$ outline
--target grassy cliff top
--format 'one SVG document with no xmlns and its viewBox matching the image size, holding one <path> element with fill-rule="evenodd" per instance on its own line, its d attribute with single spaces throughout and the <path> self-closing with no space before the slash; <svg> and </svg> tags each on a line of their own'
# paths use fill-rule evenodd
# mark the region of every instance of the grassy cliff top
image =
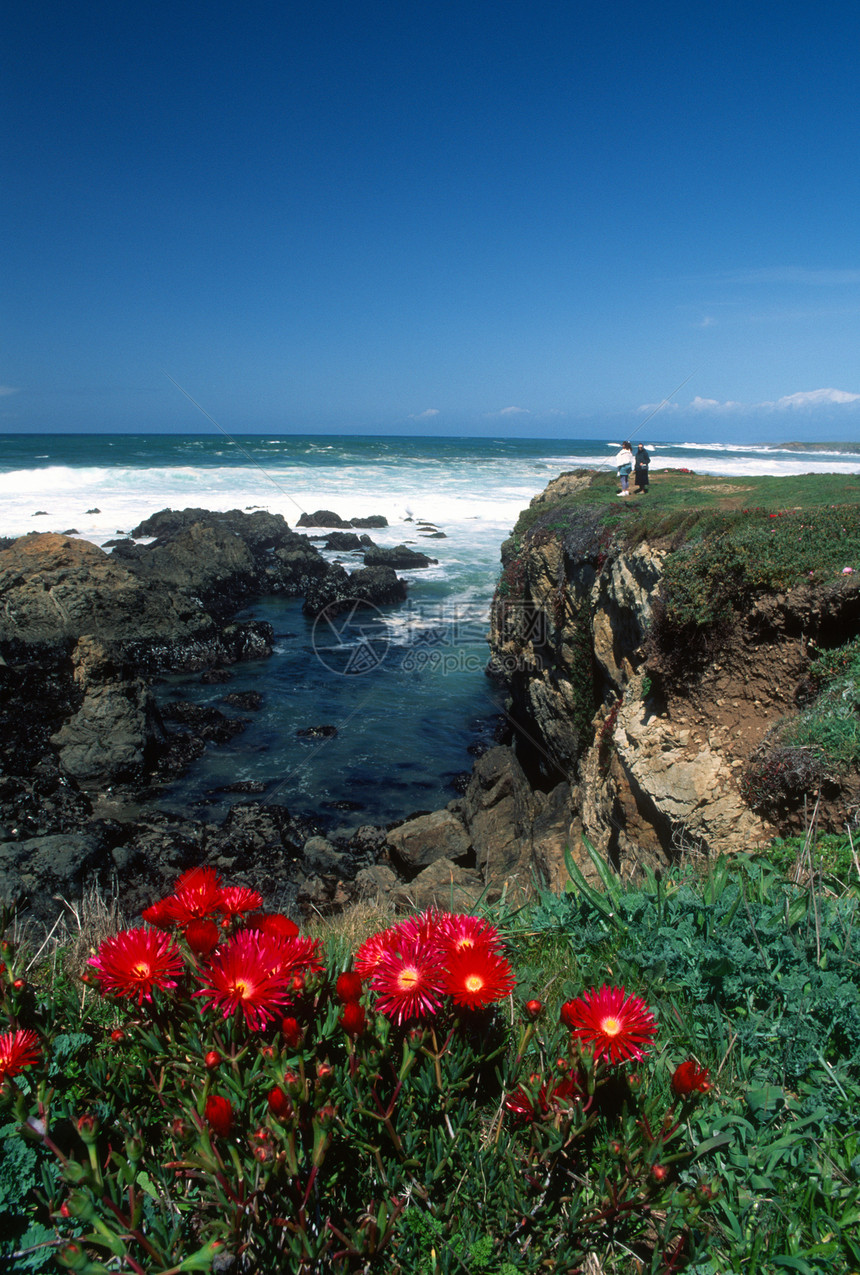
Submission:
<svg viewBox="0 0 860 1275">
<path fill-rule="evenodd" d="M 697 523 L 713 525 L 715 515 L 726 515 L 725 521 L 735 523 L 766 513 L 813 512 L 837 506 L 860 506 L 860 475 L 810 474 L 779 477 L 767 476 L 719 477 L 675 469 L 652 468 L 649 493 L 620 498 L 615 472 L 576 471 L 591 480 L 577 491 L 532 505 L 521 513 L 513 533 L 522 537 L 539 520 L 548 530 L 556 520 L 560 531 L 565 527 L 564 513 L 587 506 L 595 510 L 604 526 L 621 533 L 626 540 L 675 538 L 681 526 L 691 531 Z"/>
</svg>

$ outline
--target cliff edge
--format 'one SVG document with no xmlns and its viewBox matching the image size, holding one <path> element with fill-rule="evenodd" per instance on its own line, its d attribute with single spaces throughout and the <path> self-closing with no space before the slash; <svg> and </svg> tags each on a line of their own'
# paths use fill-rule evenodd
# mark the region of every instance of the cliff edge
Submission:
<svg viewBox="0 0 860 1275">
<path fill-rule="evenodd" d="M 827 505 L 833 487 L 811 478 L 808 505 L 798 505 L 795 485 L 781 492 L 775 479 L 746 483 L 665 472 L 656 476 L 650 493 L 633 504 L 617 500 L 613 476 L 580 471 L 559 476 L 533 501 L 502 551 L 503 568 L 490 619 L 491 670 L 505 682 L 517 756 L 533 785 L 546 791 L 567 783 L 571 841 L 580 832 L 622 873 L 669 863 L 682 849 L 712 854 L 752 851 L 809 820 L 817 806 L 819 825 L 842 831 L 856 819 L 859 798 L 856 767 L 831 765 L 815 749 L 784 746 L 785 723 L 808 703 L 815 661 L 860 633 L 860 577 L 850 556 L 860 544 L 858 504 Z"/>
</svg>

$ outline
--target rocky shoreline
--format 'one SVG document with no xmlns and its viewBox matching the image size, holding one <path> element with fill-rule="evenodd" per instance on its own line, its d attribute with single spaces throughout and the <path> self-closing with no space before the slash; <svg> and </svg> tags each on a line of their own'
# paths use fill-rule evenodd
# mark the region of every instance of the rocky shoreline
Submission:
<svg viewBox="0 0 860 1275">
<path fill-rule="evenodd" d="M 587 504 L 558 517 L 558 501 L 589 486 L 594 475 L 579 471 L 559 476 L 534 501 L 530 529 L 505 544 L 490 633 L 491 670 L 506 684 L 512 738 L 478 757 L 459 797 L 441 809 L 389 827 L 362 826 L 347 836 L 324 836 L 324 823 L 258 797 L 252 785 L 236 785 L 238 800 L 220 825 L 164 812 L 155 804 L 160 785 L 242 725 L 223 713 L 185 703 L 160 712 L 151 689 L 153 677 L 182 671 L 225 682 L 233 665 L 271 653 L 273 632 L 264 621 L 235 621 L 237 610 L 266 594 L 302 598 L 309 614 L 358 604 L 391 605 L 407 595 L 396 569 L 433 562 L 405 546 L 383 551 L 328 510 L 307 516 L 329 548 L 362 553 L 366 565 L 350 574 L 274 514 L 164 510 L 138 526 L 109 553 L 69 535 L 30 534 L 0 546 L 0 759 L 0 898 L 47 925 L 91 883 L 115 884 L 129 916 L 168 892 L 178 872 L 196 863 L 212 863 L 235 881 L 255 886 L 280 910 L 327 912 L 380 893 L 402 908 L 473 905 L 480 899 L 521 901 L 537 887 L 564 888 L 570 854 L 586 877 L 596 878 L 584 837 L 624 875 L 670 865 L 681 849 L 706 854 L 746 851 L 768 843 L 781 825 L 744 804 L 738 773 L 806 676 L 809 640 L 860 631 L 860 593 L 851 579 L 758 601 L 735 635 L 689 689 L 653 692 L 650 677 L 659 666 L 647 637 L 669 546 L 613 539 Z M 857 807 L 851 786 L 832 797 L 834 821 Z M 233 707 L 254 712 L 250 700 Z"/>
</svg>

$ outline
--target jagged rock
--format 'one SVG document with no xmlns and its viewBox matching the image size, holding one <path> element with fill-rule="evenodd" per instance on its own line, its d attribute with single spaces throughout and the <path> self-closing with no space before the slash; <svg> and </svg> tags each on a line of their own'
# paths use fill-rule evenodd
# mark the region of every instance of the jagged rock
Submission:
<svg viewBox="0 0 860 1275">
<path fill-rule="evenodd" d="M 122 641 L 133 635 L 138 639 L 195 639 L 213 627 L 211 619 L 196 602 L 180 593 L 172 594 L 168 588 L 152 589 L 110 556 L 86 541 L 45 533 L 19 537 L 10 548 L 0 552 L 0 643 L 51 644 L 96 633 L 104 640 Z"/>
<path fill-rule="evenodd" d="M 247 711 L 255 711 L 261 708 L 263 701 L 262 693 L 255 691 L 247 691 L 245 692 L 230 692 L 223 698 L 222 702 L 227 705 Z"/>
<path fill-rule="evenodd" d="M 359 551 L 366 547 L 368 548 L 375 547 L 369 536 L 365 535 L 359 536 L 353 532 L 332 532 L 325 539 L 324 548 L 329 551 L 342 552 Z"/>
<path fill-rule="evenodd" d="M 318 873 L 327 874 L 338 872 L 344 861 L 344 855 L 336 850 L 334 846 L 325 838 L 321 836 L 313 836 L 306 841 L 303 848 L 303 857 L 305 866 Z"/>
<path fill-rule="evenodd" d="M 376 899 L 388 897 L 393 889 L 398 888 L 399 882 L 394 871 L 388 866 L 384 864 L 379 864 L 360 870 L 355 877 L 356 896 L 360 899 Z"/>
<path fill-rule="evenodd" d="M 350 520 L 350 525 L 356 528 L 365 529 L 380 529 L 389 526 L 387 518 L 381 515 L 371 515 L 364 517 L 355 517 Z"/>
<path fill-rule="evenodd" d="M 337 564 L 332 564 L 323 579 L 314 582 L 307 592 L 303 608 L 310 615 L 319 615 L 324 609 L 329 616 L 349 609 L 353 606 L 386 606 L 405 600 L 407 593 L 406 582 L 398 578 L 393 568 L 387 567 L 366 568 L 349 574 Z"/>
<path fill-rule="evenodd" d="M 62 899 L 80 898 L 85 883 L 101 864 L 104 857 L 101 839 L 95 831 L 42 836 L 21 841 L 0 843 L 0 900 L 3 904 L 20 908 L 47 925 L 51 925 L 62 910 Z"/>
<path fill-rule="evenodd" d="M 489 902 L 496 901 L 502 892 L 496 886 L 487 891 L 480 875 L 444 858 L 436 861 L 425 868 L 408 885 L 401 885 L 393 889 L 389 896 L 395 907 L 410 911 L 420 911 L 432 907 L 448 910 L 470 912 L 481 898 Z"/>
<path fill-rule="evenodd" d="M 411 550 L 406 545 L 399 545 L 393 548 L 387 548 L 375 547 L 367 551 L 364 556 L 364 562 L 367 567 L 378 567 L 385 566 L 397 569 L 412 569 L 425 568 L 435 564 L 439 561 L 418 551 Z"/>
<path fill-rule="evenodd" d="M 312 514 L 302 513 L 296 525 L 303 527 L 322 527 L 343 528 L 347 529 L 353 526 L 352 522 L 341 518 L 338 514 L 328 510 L 318 510 Z"/>
<path fill-rule="evenodd" d="M 426 866 L 441 858 L 454 861 L 462 858 L 469 852 L 471 844 L 470 838 L 461 820 L 445 808 L 410 820 L 389 831 L 387 843 L 401 862 L 411 868 Z"/>
</svg>

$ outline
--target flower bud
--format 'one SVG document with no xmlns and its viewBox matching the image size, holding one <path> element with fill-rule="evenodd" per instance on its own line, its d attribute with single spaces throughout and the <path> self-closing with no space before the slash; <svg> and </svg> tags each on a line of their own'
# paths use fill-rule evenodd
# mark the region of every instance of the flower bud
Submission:
<svg viewBox="0 0 860 1275">
<path fill-rule="evenodd" d="M 63 1206 L 66 1210 L 65 1216 L 74 1217 L 85 1223 L 92 1222 L 96 1215 L 96 1209 L 90 1196 L 85 1191 L 74 1191 L 69 1194 Z"/>
<path fill-rule="evenodd" d="M 301 1027 L 298 1021 L 295 1017 L 288 1016 L 282 1019 L 281 1027 L 281 1031 L 287 1045 L 293 1049 L 298 1048 L 301 1043 L 303 1035 Z"/>
<path fill-rule="evenodd" d="M 295 1114 L 295 1109 L 291 1099 L 280 1086 L 274 1086 L 270 1091 L 268 1097 L 268 1107 L 270 1111 L 277 1119 L 285 1121 L 293 1119 Z"/>
<path fill-rule="evenodd" d="M 669 1170 L 667 1166 L 662 1164 L 654 1164 L 651 1168 L 650 1172 L 652 1177 L 656 1182 L 661 1183 L 665 1181 L 669 1174 Z"/>
<path fill-rule="evenodd" d="M 228 1136 L 233 1124 L 233 1108 L 229 1099 L 219 1095 L 210 1095 L 206 1101 L 204 1112 L 206 1121 L 215 1134 L 221 1136 Z"/>
<path fill-rule="evenodd" d="M 346 1002 L 339 1023 L 347 1034 L 356 1038 L 364 1032 L 366 1025 L 366 1014 L 363 1006 L 357 1001 Z"/>
<path fill-rule="evenodd" d="M 358 1001 L 361 997 L 363 990 L 363 983 L 360 975 L 352 969 L 340 974 L 336 981 L 336 994 L 339 1000 L 345 1005 L 349 1003 Z"/>
<path fill-rule="evenodd" d="M 537 999 L 532 999 L 527 1002 L 525 1008 L 527 1016 L 534 1022 L 539 1017 L 543 1010 L 543 1005 L 541 1001 Z"/>
<path fill-rule="evenodd" d="M 115 1029 L 110 1032 L 110 1040 L 115 1043 L 119 1043 L 125 1039 L 125 1033 L 120 1027 Z"/>
<path fill-rule="evenodd" d="M 218 944 L 221 937 L 218 925 L 212 920 L 208 918 L 194 918 L 187 926 L 185 930 L 185 938 L 191 950 L 199 960 L 205 960 L 213 951 Z"/>
<path fill-rule="evenodd" d="M 215 1050 L 209 1050 L 204 1057 L 204 1064 L 207 1070 L 214 1070 L 218 1068 L 222 1061 L 220 1053 Z"/>
<path fill-rule="evenodd" d="M 671 1086 L 674 1094 L 679 1098 L 686 1098 L 697 1092 L 702 1093 L 708 1092 L 713 1086 L 708 1069 L 701 1066 L 693 1059 L 687 1059 L 676 1068 L 671 1079 Z"/>
<path fill-rule="evenodd" d="M 26 980 L 20 977 L 13 980 L 12 986 L 15 990 L 19 991 L 23 990 L 26 986 Z"/>
<path fill-rule="evenodd" d="M 80 1136 L 85 1145 L 93 1145 L 96 1141 L 98 1137 L 99 1127 L 99 1123 L 95 1116 L 88 1113 L 81 1116 L 77 1121 L 77 1128 Z"/>
</svg>

